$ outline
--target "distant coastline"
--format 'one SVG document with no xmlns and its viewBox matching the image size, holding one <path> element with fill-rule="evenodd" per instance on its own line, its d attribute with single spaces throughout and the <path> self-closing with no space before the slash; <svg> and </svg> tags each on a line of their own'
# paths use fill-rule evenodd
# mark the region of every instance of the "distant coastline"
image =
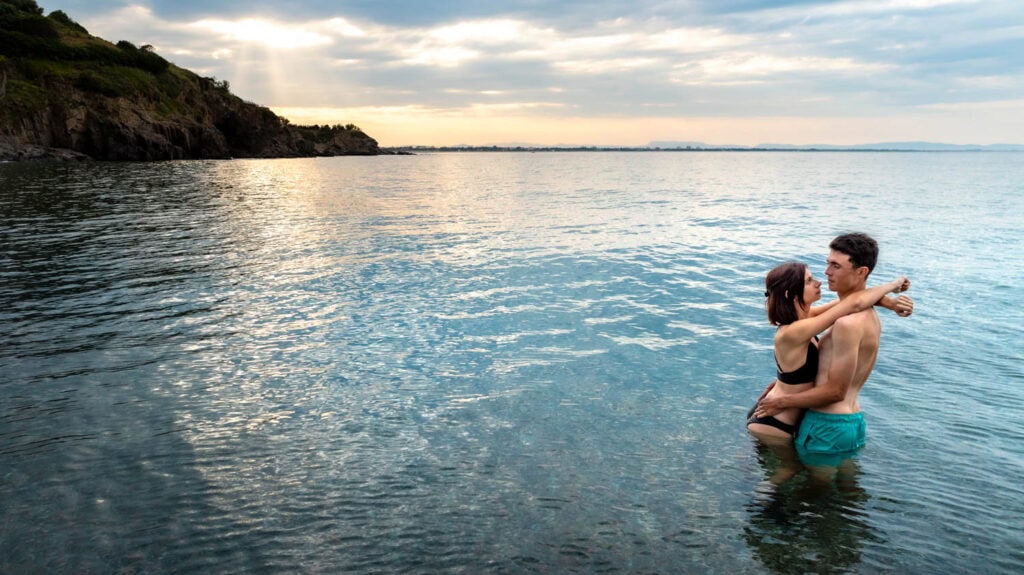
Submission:
<svg viewBox="0 0 1024 575">
<path fill-rule="evenodd" d="M 976 146 L 922 143 L 918 148 L 908 144 L 877 144 L 846 146 L 795 146 L 787 145 L 731 146 L 697 145 L 675 146 L 537 146 L 522 145 L 504 146 L 499 145 L 483 146 L 466 145 L 448 146 L 406 146 L 382 147 L 382 150 L 395 154 L 411 154 L 455 152 L 629 152 L 877 152 L 1024 152 L 1024 145 L 1001 144 Z"/>
</svg>

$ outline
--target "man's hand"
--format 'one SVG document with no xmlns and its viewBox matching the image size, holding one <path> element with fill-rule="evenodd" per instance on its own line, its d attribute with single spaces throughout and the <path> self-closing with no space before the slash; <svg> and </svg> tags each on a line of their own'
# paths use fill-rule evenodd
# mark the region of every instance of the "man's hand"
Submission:
<svg viewBox="0 0 1024 575">
<path fill-rule="evenodd" d="M 896 297 L 887 296 L 880 299 L 875 305 L 892 311 L 901 317 L 908 317 L 913 313 L 914 303 L 910 297 L 903 295 Z"/>
<path fill-rule="evenodd" d="M 912 299 L 905 295 L 900 295 L 893 304 L 892 310 L 900 317 L 908 317 L 913 313 L 914 303 Z"/>
<path fill-rule="evenodd" d="M 783 399 L 779 396 L 772 397 L 766 397 L 759 402 L 755 411 L 755 417 L 766 417 L 776 415 L 785 409 L 785 406 L 781 405 Z"/>
</svg>

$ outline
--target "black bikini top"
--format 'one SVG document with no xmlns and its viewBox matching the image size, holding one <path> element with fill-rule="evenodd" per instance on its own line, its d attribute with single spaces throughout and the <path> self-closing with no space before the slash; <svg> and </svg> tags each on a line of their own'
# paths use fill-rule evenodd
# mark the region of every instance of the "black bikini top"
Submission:
<svg viewBox="0 0 1024 575">
<path fill-rule="evenodd" d="M 783 372 L 776 358 L 777 370 L 777 377 L 778 381 L 788 384 L 801 384 L 815 381 L 818 368 L 819 350 L 813 341 L 808 344 L 807 356 L 805 364 L 796 370 L 789 372 Z"/>
</svg>

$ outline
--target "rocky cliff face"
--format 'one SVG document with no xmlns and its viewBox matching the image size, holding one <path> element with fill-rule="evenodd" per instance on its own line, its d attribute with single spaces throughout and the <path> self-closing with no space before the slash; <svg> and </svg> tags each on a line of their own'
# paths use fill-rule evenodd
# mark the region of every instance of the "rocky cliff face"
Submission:
<svg viewBox="0 0 1024 575">
<path fill-rule="evenodd" d="M 264 107 L 243 100 L 230 93 L 227 83 L 205 78 L 170 64 L 146 47 L 138 48 L 125 41 L 115 45 L 90 35 L 62 12 L 44 16 L 33 0 L 0 0 L 0 159 L 89 158 L 104 160 L 162 160 L 200 158 L 259 158 L 346 155 L 374 155 L 382 153 L 376 141 L 354 126 L 294 126 Z"/>
</svg>

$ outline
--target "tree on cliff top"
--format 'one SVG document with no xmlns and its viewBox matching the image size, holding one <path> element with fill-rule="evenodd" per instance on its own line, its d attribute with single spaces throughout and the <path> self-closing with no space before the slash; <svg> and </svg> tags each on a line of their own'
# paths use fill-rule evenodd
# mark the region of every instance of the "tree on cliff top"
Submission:
<svg viewBox="0 0 1024 575">
<path fill-rule="evenodd" d="M 33 13 L 39 15 L 43 15 L 43 9 L 33 0 L 0 0 L 0 12 L 9 10 Z"/>
<path fill-rule="evenodd" d="M 61 10 L 57 10 L 50 13 L 47 17 L 61 23 L 69 28 L 88 34 L 87 29 L 69 17 L 66 13 Z"/>
</svg>

